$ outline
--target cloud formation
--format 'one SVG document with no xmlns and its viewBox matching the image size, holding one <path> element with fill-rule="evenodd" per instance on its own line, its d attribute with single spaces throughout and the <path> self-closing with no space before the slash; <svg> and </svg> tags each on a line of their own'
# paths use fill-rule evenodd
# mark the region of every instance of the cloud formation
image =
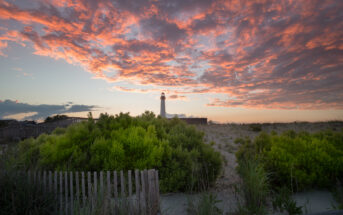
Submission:
<svg viewBox="0 0 343 215">
<path fill-rule="evenodd" d="M 23 114 L 30 113 L 30 115 L 26 117 L 24 117 L 24 120 L 28 119 L 35 120 L 43 119 L 49 116 L 57 114 L 61 114 L 78 112 L 91 111 L 96 109 L 97 107 L 96 106 L 80 105 L 69 103 L 65 105 L 46 105 L 48 104 L 33 105 L 25 103 L 21 103 L 17 101 L 7 100 L 1 101 L 0 99 L 0 119 L 6 118 L 6 116 L 9 116 L 19 114 Z"/>
<path fill-rule="evenodd" d="M 14 42 L 24 45 L 28 43 L 32 44 L 36 55 L 48 56 L 57 59 L 63 59 L 72 64 L 79 64 L 96 77 L 117 83 L 134 83 L 140 86 L 153 86 L 153 91 L 167 88 L 174 97 L 194 93 L 201 93 L 211 95 L 222 94 L 227 95 L 227 100 L 221 96 L 210 101 L 209 106 L 285 109 L 343 109 L 343 19 L 343 2 L 339 0 L 300 0 L 296 1 L 286 0 L 277 1 L 265 0 L 258 1 L 218 0 L 209 1 L 205 0 L 143 1 L 106 0 L 96 1 L 82 0 L 78 1 L 68 0 L 39 0 L 29 7 L 25 5 L 25 1 L 10 1 L 0 0 L 0 20 L 9 22 L 15 20 L 21 28 L 0 29 L 0 55 L 6 56 L 5 48 Z M 149 92 L 149 89 L 140 90 L 136 88 L 131 89 L 117 85 L 115 89 L 133 92 Z"/>
</svg>

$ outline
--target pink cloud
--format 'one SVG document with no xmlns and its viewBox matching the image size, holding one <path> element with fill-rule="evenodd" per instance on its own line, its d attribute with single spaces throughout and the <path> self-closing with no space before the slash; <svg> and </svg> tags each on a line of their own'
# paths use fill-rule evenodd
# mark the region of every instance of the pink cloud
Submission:
<svg viewBox="0 0 343 215">
<path fill-rule="evenodd" d="M 342 2 L 338 0 L 320 1 L 293 1 L 287 0 L 279 2 L 263 1 L 201 1 L 175 0 L 172 5 L 165 1 L 92 1 L 50 0 L 43 1 L 39 8 L 23 9 L 16 3 L 11 3 L 0 0 L 0 17 L 3 21 L 14 20 L 24 26 L 20 31 L 10 27 L 0 38 L 0 51 L 5 49 L 10 41 L 24 45 L 29 42 L 33 44 L 34 54 L 65 60 L 69 63 L 80 65 L 96 77 L 112 82 L 124 81 L 147 87 L 154 86 L 153 90 L 115 86 L 116 90 L 145 93 L 159 91 L 167 87 L 175 98 L 183 98 L 181 94 L 200 93 L 209 95 L 222 94 L 234 99 L 221 100 L 216 99 L 209 103 L 210 106 L 235 106 L 253 108 L 309 109 L 342 108 L 343 100 L 343 59 L 343 22 L 340 15 L 343 8 Z M 116 70 L 116 75 L 107 75 L 109 70 Z M 2 51 L 1 55 L 5 56 L 6 52 Z"/>
</svg>

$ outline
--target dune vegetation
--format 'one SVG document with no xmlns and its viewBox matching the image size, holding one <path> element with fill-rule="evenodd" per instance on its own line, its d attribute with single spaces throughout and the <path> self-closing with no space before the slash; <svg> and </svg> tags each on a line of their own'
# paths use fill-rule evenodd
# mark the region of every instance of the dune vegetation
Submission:
<svg viewBox="0 0 343 215">
<path fill-rule="evenodd" d="M 222 165 L 221 155 L 203 142 L 203 133 L 199 131 L 193 126 L 188 125 L 177 118 L 169 120 L 157 117 L 151 112 L 147 112 L 137 117 L 131 117 L 128 113 L 111 116 L 107 114 L 101 114 L 98 120 L 94 120 L 90 114 L 88 120 L 80 123 L 74 124 L 65 129 L 58 128 L 50 135 L 44 134 L 35 139 L 27 139 L 19 143 L 16 161 L 18 165 L 25 169 L 64 170 L 81 170 L 85 171 L 146 169 L 154 168 L 159 170 L 160 178 L 160 188 L 162 192 L 196 190 L 205 188 L 214 183 L 220 172 Z"/>
</svg>

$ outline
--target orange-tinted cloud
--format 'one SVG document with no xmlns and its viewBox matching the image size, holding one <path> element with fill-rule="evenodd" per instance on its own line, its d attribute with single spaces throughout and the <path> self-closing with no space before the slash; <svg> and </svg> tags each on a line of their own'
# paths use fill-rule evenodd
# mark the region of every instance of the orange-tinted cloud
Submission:
<svg viewBox="0 0 343 215">
<path fill-rule="evenodd" d="M 173 95 L 168 96 L 168 99 L 173 100 L 187 100 L 187 97 L 182 95 L 173 94 Z"/>
<path fill-rule="evenodd" d="M 3 23 L 16 21 L 18 25 L 0 29 L 0 55 L 6 56 L 5 48 L 9 45 L 8 41 L 16 42 L 22 45 L 29 43 L 33 44 L 34 54 L 65 60 L 70 63 L 80 65 L 93 74 L 95 78 L 99 78 L 118 83 L 126 82 L 137 84 L 135 88 L 126 88 L 117 84 L 113 89 L 124 91 L 145 93 L 168 89 L 173 98 L 181 98 L 184 94 L 201 93 L 211 97 L 215 94 L 226 94 L 228 99 L 214 99 L 207 105 L 232 107 L 298 109 L 341 109 L 343 105 L 343 21 L 341 13 L 343 9 L 343 2 L 339 0 L 322 1 L 318 0 L 309 1 L 303 0 L 296 1 L 286 0 L 279 1 L 263 0 L 259 1 L 217 0 L 210 1 L 174 0 L 172 4 L 167 0 L 156 1 L 144 0 L 140 1 L 110 0 L 93 1 L 87 0 L 74 1 L 38 0 L 36 5 L 28 7 L 24 0 L 15 2 L 0 0 L 0 18 Z M 140 86 L 152 87 L 142 90 Z"/>
</svg>

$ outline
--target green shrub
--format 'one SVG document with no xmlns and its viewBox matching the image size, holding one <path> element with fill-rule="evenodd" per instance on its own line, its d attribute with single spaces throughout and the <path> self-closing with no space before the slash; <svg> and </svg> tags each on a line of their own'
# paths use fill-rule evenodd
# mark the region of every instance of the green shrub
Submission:
<svg viewBox="0 0 343 215">
<path fill-rule="evenodd" d="M 262 127 L 261 124 L 249 124 L 249 127 L 251 131 L 258 132 L 262 131 Z"/>
<path fill-rule="evenodd" d="M 194 199 L 188 199 L 187 212 L 187 214 L 192 215 L 219 215 L 223 214 L 222 210 L 218 208 L 216 204 L 222 201 L 218 200 L 217 201 L 217 196 L 211 193 L 203 193 L 198 201 L 194 201 Z"/>
<path fill-rule="evenodd" d="M 273 206 L 274 211 L 280 211 L 281 213 L 284 211 L 285 211 L 290 215 L 298 215 L 302 214 L 302 206 L 298 206 L 296 205 L 296 201 L 291 198 L 292 192 L 285 186 L 276 189 L 272 204 Z"/>
<path fill-rule="evenodd" d="M 236 192 L 238 195 L 238 206 L 240 214 L 254 214 L 261 215 L 267 213 L 267 209 L 266 200 L 270 193 L 269 180 L 269 176 L 265 171 L 262 165 L 255 161 L 251 160 L 247 160 L 240 163 L 238 168 L 238 172 L 242 179 L 242 183 L 236 186 Z"/>
<path fill-rule="evenodd" d="M 214 151 L 211 146 L 204 144 L 203 133 L 199 131 L 193 126 L 188 125 L 177 118 L 169 120 L 161 118 L 156 118 L 152 112 L 146 112 L 140 116 L 134 117 L 121 113 L 115 116 L 111 116 L 107 114 L 101 114 L 96 123 L 90 114 L 87 121 L 71 125 L 66 129 L 57 129 L 50 135 L 43 134 L 36 139 L 26 139 L 19 144 L 17 164 L 30 168 L 39 168 L 47 170 L 82 170 L 86 171 L 144 169 L 154 168 L 159 170 L 161 191 L 180 191 L 204 188 L 212 184 L 219 175 L 222 165 L 222 160 L 220 154 Z"/>
<path fill-rule="evenodd" d="M 343 178 L 343 132 L 324 131 L 313 134 L 305 132 L 297 133 L 293 131 L 288 131 L 280 135 L 273 134 L 269 135 L 262 132 L 254 141 L 254 143 L 247 141 L 241 146 L 236 154 L 239 163 L 248 159 L 260 160 L 267 171 L 272 173 L 272 182 L 276 185 L 286 185 L 292 188 L 296 186 L 300 190 L 308 188 L 316 188 L 329 187 L 335 183 L 337 178 Z"/>
<path fill-rule="evenodd" d="M 44 121 L 44 123 L 53 122 L 54 122 L 67 119 L 69 118 L 65 115 L 58 115 L 57 113 L 57 115 L 50 117 L 49 115 Z"/>
<path fill-rule="evenodd" d="M 248 161 L 257 159 L 256 158 L 256 148 L 254 144 L 248 138 L 246 139 L 237 139 L 234 141 L 236 142 L 240 142 L 241 145 L 236 153 L 236 156 L 238 164 L 241 164 Z"/>
</svg>

